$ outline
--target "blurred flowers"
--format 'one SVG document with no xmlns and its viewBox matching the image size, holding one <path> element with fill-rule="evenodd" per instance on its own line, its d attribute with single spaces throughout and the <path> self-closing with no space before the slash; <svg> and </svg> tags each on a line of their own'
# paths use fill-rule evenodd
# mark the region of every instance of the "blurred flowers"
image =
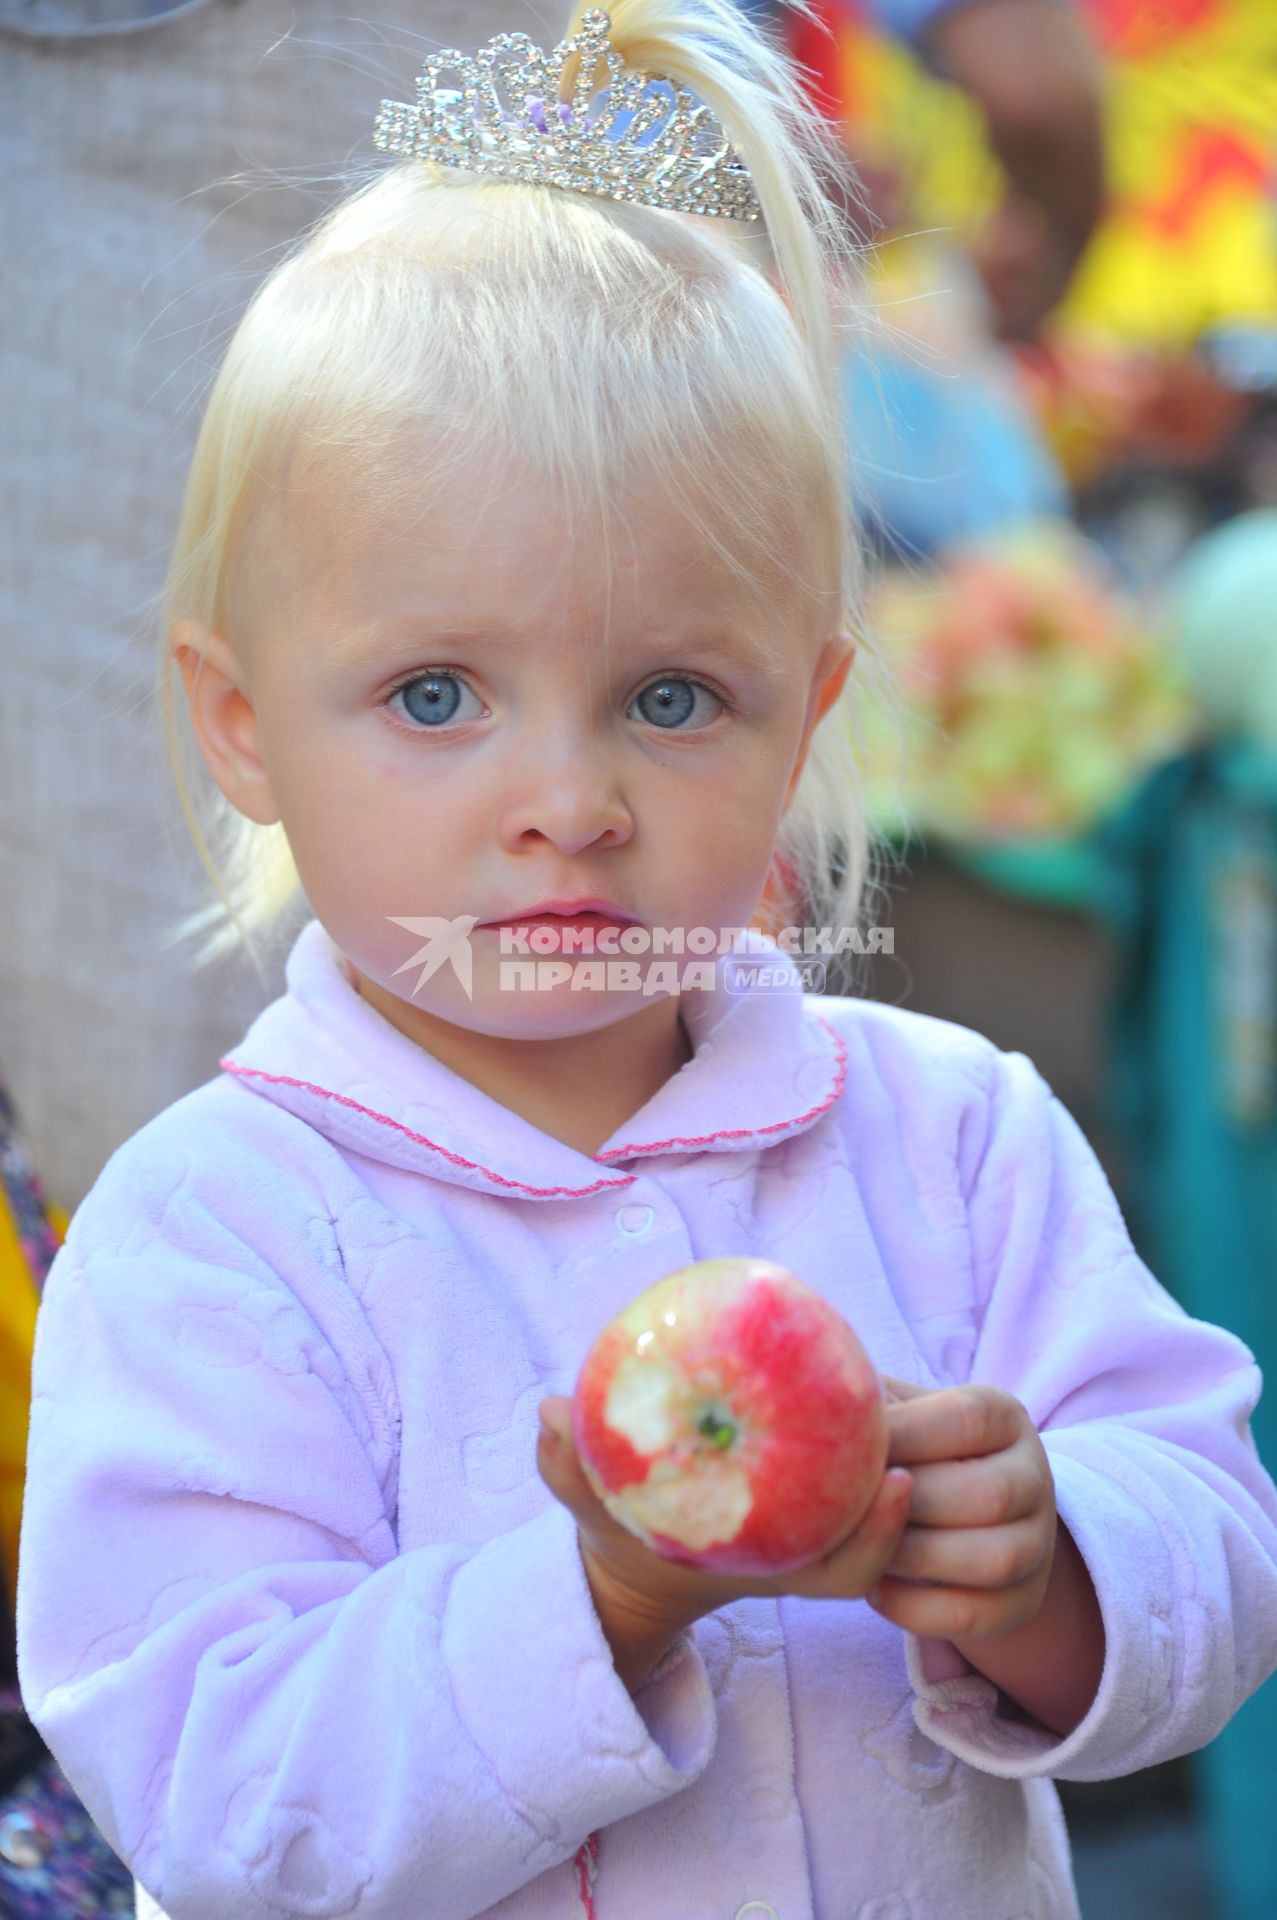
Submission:
<svg viewBox="0 0 1277 1920">
<path fill-rule="evenodd" d="M 967 842 L 1082 832 L 1101 818 L 1148 766 L 1178 749 L 1194 727 L 1194 707 L 1159 636 L 1115 581 L 1101 552 L 1068 522 L 1051 520 L 951 550 L 934 570 L 888 568 L 872 590 L 867 617 L 901 693 L 905 709 L 903 744 L 880 714 L 866 716 L 865 790 L 879 831 L 897 836 L 909 828 Z"/>
</svg>

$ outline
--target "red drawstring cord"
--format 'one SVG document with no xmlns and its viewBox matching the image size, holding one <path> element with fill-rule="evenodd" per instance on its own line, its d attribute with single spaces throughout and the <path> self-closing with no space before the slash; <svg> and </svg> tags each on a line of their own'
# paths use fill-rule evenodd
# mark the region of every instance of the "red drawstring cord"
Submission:
<svg viewBox="0 0 1277 1920">
<path fill-rule="evenodd" d="M 578 1850 L 573 1859 L 578 1871 L 579 1889 L 585 1920 L 597 1920 L 592 1891 L 597 1871 L 597 1860 L 599 1841 L 598 1832 L 592 1832 Z"/>
</svg>

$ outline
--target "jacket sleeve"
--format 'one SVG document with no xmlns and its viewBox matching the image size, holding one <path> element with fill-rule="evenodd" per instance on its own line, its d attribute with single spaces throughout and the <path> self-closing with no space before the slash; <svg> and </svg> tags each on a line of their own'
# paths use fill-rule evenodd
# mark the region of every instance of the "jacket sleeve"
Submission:
<svg viewBox="0 0 1277 1920">
<path fill-rule="evenodd" d="M 173 1920 L 279 1920 L 280 1914 L 467 1920 L 574 1854 L 588 1834 L 685 1788 L 709 1763 L 717 1727 L 707 1674 L 693 1640 L 684 1635 L 634 1700 L 618 1678 L 585 1580 L 573 1517 L 551 1496 L 519 1526 L 479 1543 L 446 1540 L 398 1552 L 383 1472 L 370 1451 L 366 1409 L 335 1350 L 274 1270 L 221 1223 L 124 1223 L 86 1202 L 51 1268 L 37 1320 L 17 1603 L 19 1679 L 27 1711 L 107 1840 Z"/>
<path fill-rule="evenodd" d="M 966 1177 L 978 1328 L 968 1379 L 1001 1387 L 1022 1401 L 1041 1436 L 1054 1479 L 1057 1508 L 1092 1575 L 1107 1639 L 1097 1698 L 1067 1738 L 999 1713 L 1000 1692 L 947 1641 L 904 1635 L 917 1724 L 935 1741 L 989 1774 L 1087 1781 L 1121 1776 L 1205 1746 L 1277 1666 L 1277 1490 L 1257 1453 L 1248 1423 L 1263 1383 L 1251 1351 L 1230 1332 L 1187 1315 L 1135 1254 L 1107 1179 L 1079 1127 L 1023 1054 L 996 1054 L 989 1102 L 964 1132 L 958 1155 Z"/>
</svg>

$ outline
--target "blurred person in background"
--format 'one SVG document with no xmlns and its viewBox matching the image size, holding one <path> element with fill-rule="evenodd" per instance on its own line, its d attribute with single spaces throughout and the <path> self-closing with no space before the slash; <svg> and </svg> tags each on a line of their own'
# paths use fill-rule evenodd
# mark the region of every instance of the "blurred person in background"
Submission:
<svg viewBox="0 0 1277 1920">
<path fill-rule="evenodd" d="M 975 253 L 998 336 L 1009 341 L 1031 340 L 1065 292 L 1101 212 L 1105 185 L 1099 64 L 1087 28 L 1068 0 L 834 0 L 832 8 L 857 13 L 907 42 L 930 69 L 966 92 L 983 115 L 991 151 L 1004 169 L 1007 190 Z M 758 23 L 781 32 L 793 11 L 784 0 L 737 0 Z M 882 185 L 867 173 L 863 182 L 875 213 L 883 219 L 895 213 L 881 204 Z"/>
</svg>

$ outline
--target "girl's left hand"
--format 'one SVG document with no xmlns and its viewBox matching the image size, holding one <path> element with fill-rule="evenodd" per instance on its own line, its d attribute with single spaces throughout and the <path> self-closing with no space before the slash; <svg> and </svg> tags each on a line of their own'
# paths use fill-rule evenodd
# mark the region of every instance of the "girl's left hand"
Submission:
<svg viewBox="0 0 1277 1920">
<path fill-rule="evenodd" d="M 906 1466 L 914 1477 L 908 1523 L 884 1578 L 868 1601 L 885 1619 L 918 1635 L 955 1640 L 986 1638 L 1029 1623 L 1041 1608 L 1050 1578 L 1058 1527 L 1052 1473 L 1042 1442 L 1024 1406 L 1010 1394 L 992 1386 L 970 1385 L 937 1391 L 884 1376 L 889 1433 L 888 1466 Z"/>
</svg>

